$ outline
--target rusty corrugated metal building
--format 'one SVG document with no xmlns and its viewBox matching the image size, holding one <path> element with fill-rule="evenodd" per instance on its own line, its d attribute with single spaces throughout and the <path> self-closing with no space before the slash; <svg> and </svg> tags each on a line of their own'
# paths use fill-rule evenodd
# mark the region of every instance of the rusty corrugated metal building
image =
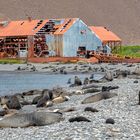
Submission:
<svg viewBox="0 0 140 140">
<path fill-rule="evenodd" d="M 44 57 L 49 56 L 70 57 L 74 57 L 78 56 L 78 52 L 82 50 L 96 50 L 98 46 L 101 46 L 102 44 L 101 40 L 98 37 L 81 19 L 77 18 L 55 19 L 36 20 L 32 20 L 30 17 L 28 20 L 12 21 L 9 22 L 5 21 L 0 22 L 0 52 L 6 52 L 3 56 L 10 57 Z"/>
<path fill-rule="evenodd" d="M 30 57 L 28 58 L 37 57 L 47 57 L 51 56 L 62 57 L 70 57 L 85 56 L 84 52 L 91 51 L 97 51 L 101 49 L 105 50 L 106 54 L 111 52 L 111 48 L 114 44 L 114 46 L 122 44 L 121 43 L 121 39 L 115 35 L 115 34 L 108 30 L 102 27 L 94 27 L 96 26 L 88 27 L 81 19 L 77 18 L 54 19 L 52 19 L 32 20 L 29 16 L 28 20 L 13 21 L 7 22 L 9 21 L 1 21 L 0 24 L 0 57 L 8 57 L 19 58 L 24 57 L 22 58 Z"/>
<path fill-rule="evenodd" d="M 99 26 L 90 26 L 90 28 L 93 32 L 94 33 L 96 34 L 101 41 L 102 43 L 102 47 L 98 48 L 100 49 L 104 49 L 107 53 L 110 53 L 112 49 L 118 49 L 116 48 L 121 47 L 122 41 L 117 35 L 105 27 Z"/>
<path fill-rule="evenodd" d="M 59 28 L 53 33 L 46 34 L 46 42 L 49 48 L 49 50 L 54 50 L 52 51 L 56 52 L 56 55 L 66 57 L 74 57 L 78 55 L 78 50 L 96 50 L 96 48 L 102 44 L 100 40 L 81 19 L 77 18 L 72 18 L 74 19 L 55 19 L 50 21 L 53 22 L 56 27 L 58 26 Z M 61 28 L 60 26 L 61 24 Z"/>
</svg>

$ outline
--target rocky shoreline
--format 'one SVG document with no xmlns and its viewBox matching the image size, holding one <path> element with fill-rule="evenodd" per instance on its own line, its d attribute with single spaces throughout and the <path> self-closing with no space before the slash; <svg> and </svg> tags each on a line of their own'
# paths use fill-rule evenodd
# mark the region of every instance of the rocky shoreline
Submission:
<svg viewBox="0 0 140 140">
<path fill-rule="evenodd" d="M 123 139 L 121 140 L 130 139 L 140 139 L 139 128 L 140 128 L 139 124 L 139 112 L 140 106 L 138 105 L 139 101 L 140 81 L 140 73 L 139 64 L 76 64 L 70 64 L 66 65 L 54 64 L 50 66 L 50 64 L 32 64 L 27 67 L 32 67 L 34 66 L 37 72 L 53 72 L 54 68 L 59 70 L 56 72 L 63 74 L 69 74 L 71 69 L 74 69 L 76 66 L 76 70 L 71 72 L 81 72 L 88 70 L 87 72 L 92 73 L 98 73 L 102 72 L 106 73 L 111 71 L 113 74 L 113 80 L 109 75 L 103 78 L 95 79 L 93 77 L 92 82 L 85 85 L 79 86 L 75 85 L 67 88 L 63 88 L 64 92 L 62 94 L 69 97 L 69 100 L 59 103 L 54 103 L 53 106 L 47 107 L 43 107 L 39 108 L 39 110 L 52 111 L 52 112 L 57 111 L 62 113 L 64 120 L 59 122 L 54 123 L 49 125 L 41 126 L 32 126 L 24 128 L 0 128 L 1 139 L 33 139 L 64 140 L 91 140 L 95 139 L 99 140 L 110 139 Z M 107 88 L 104 90 L 112 94 L 118 94 L 110 98 L 103 98 L 98 101 L 92 103 L 81 104 L 87 98 L 98 94 L 102 92 L 104 93 L 103 86 Z M 29 105 L 22 107 L 22 111 L 24 110 L 30 112 L 38 110 L 38 108 L 36 108 L 36 105 Z M 69 119 L 81 116 L 91 121 L 89 122 L 84 121 L 76 122 L 70 122 Z M 12 65 L 10 71 L 16 71 L 19 66 L 24 69 L 27 65 Z M 26 100 L 31 101 L 38 95 L 36 94 L 30 96 L 28 92 L 28 96 L 25 97 Z M 106 121 L 108 118 L 112 118 L 115 123 L 113 124 L 107 124 Z M 98 110 L 94 112 L 84 110 L 88 107 Z M 19 69 L 20 72 L 28 70 L 30 71 L 32 69 L 27 69 L 23 70 Z M 0 70 L 4 70 L 7 66 L 2 69 L 0 66 Z M 22 93 L 23 96 L 27 95 L 27 93 Z M 64 71 L 61 73 L 62 66 Z M 113 87 L 117 87 L 119 88 L 110 89 Z M 95 91 L 96 88 L 100 91 Z"/>
</svg>

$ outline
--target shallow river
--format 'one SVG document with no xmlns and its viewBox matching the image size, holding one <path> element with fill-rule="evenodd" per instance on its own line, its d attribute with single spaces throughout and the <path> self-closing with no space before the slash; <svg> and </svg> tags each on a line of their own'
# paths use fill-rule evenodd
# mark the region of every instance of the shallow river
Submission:
<svg viewBox="0 0 140 140">
<path fill-rule="evenodd" d="M 21 92 L 30 90 L 35 89 L 43 89 L 50 88 L 58 86 L 64 87 L 62 86 L 68 86 L 67 83 L 68 79 L 70 78 L 74 79 L 74 76 L 76 76 L 71 74 L 63 75 L 57 74 L 50 75 L 43 73 L 34 73 L 28 72 L 24 73 L 14 72 L 0 72 L 0 95 L 4 95 L 17 93 L 21 93 Z M 86 76 L 90 76 L 87 74 L 79 74 L 78 76 L 83 80 Z"/>
</svg>

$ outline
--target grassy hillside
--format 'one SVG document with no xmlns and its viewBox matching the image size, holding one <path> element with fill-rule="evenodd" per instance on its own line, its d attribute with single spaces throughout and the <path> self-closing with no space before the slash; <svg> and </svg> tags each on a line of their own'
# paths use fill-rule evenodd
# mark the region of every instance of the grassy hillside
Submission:
<svg viewBox="0 0 140 140">
<path fill-rule="evenodd" d="M 135 57 L 139 57 L 140 59 L 140 46 L 122 46 L 122 48 L 117 51 L 117 55 L 118 54 L 121 56 L 126 56 Z"/>
</svg>

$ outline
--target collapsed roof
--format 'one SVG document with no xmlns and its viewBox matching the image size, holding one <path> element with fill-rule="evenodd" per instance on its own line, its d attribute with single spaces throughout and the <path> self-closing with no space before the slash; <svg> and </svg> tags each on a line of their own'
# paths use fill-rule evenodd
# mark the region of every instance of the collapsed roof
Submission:
<svg viewBox="0 0 140 140">
<path fill-rule="evenodd" d="M 63 34 L 74 24 L 77 19 L 78 18 L 68 18 L 66 19 L 54 19 L 36 20 L 29 19 L 27 20 L 13 21 L 7 22 L 9 21 L 0 21 L 0 37 L 11 36 L 30 36 L 38 34 Z"/>
</svg>

